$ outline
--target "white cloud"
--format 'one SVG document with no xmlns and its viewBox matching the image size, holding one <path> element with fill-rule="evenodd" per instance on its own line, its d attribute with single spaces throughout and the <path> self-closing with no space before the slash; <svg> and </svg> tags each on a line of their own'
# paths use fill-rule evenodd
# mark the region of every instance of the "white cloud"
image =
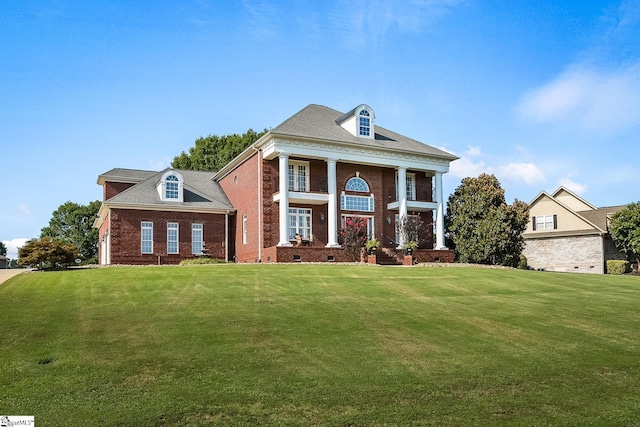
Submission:
<svg viewBox="0 0 640 427">
<path fill-rule="evenodd" d="M 415 0 L 400 2 L 390 2 L 386 0 L 360 0 L 355 2 L 351 1 L 338 2 L 337 22 L 342 32 L 346 33 L 347 37 L 353 44 L 360 45 L 370 43 L 382 39 L 389 30 L 394 28 L 401 32 L 417 33 L 433 25 L 450 13 L 453 8 L 463 2 L 462 0 Z M 345 10 L 353 11 L 351 17 L 346 20 L 342 19 Z"/>
<path fill-rule="evenodd" d="M 20 203 L 18 207 L 20 211 L 21 212 L 25 215 L 30 217 L 34 216 L 33 215 L 31 211 L 27 205 Z"/>
<path fill-rule="evenodd" d="M 7 249 L 7 257 L 11 259 L 17 259 L 18 257 L 17 253 L 19 248 L 23 246 L 29 239 L 25 238 L 15 238 L 15 239 L 3 241 L 2 242 Z"/>
<path fill-rule="evenodd" d="M 584 184 L 582 184 L 575 182 L 568 178 L 563 178 L 558 181 L 558 184 L 579 195 L 585 193 L 588 188 L 588 186 Z"/>
<path fill-rule="evenodd" d="M 514 181 L 523 181 L 529 185 L 534 185 L 545 181 L 544 173 L 542 171 L 535 163 L 510 163 L 508 164 L 497 167 L 495 173 L 500 178 L 505 178 Z"/>
<path fill-rule="evenodd" d="M 529 162 L 512 162 L 504 164 L 494 165 L 486 164 L 492 158 L 481 151 L 480 146 L 468 146 L 467 150 L 461 155 L 459 159 L 451 163 L 449 173 L 457 178 L 476 177 L 483 173 L 493 174 L 497 176 L 499 180 L 507 180 L 516 182 L 522 181 L 529 185 L 534 185 L 545 181 L 545 176 L 543 172 L 535 163 Z M 515 151 L 519 151 L 517 146 Z M 450 150 L 442 149 L 451 152 Z"/>
<path fill-rule="evenodd" d="M 602 71 L 583 66 L 571 66 L 553 81 L 526 94 L 521 101 L 518 110 L 523 117 L 541 123 L 567 123 L 583 130 L 619 131 L 640 125 L 640 62 L 610 71 Z"/>
</svg>

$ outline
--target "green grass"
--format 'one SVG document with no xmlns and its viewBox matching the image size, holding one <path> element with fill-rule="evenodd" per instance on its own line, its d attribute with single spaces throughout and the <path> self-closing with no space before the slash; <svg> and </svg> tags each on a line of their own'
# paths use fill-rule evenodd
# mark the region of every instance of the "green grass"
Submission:
<svg viewBox="0 0 640 427">
<path fill-rule="evenodd" d="M 0 414 L 34 415 L 38 426 L 163 426 L 186 425 L 469 426 L 473 425 L 538 426 L 548 425 L 640 426 L 640 278 L 464 268 L 383 268 L 335 265 L 219 265 L 215 266 L 122 268 L 22 274 L 0 286 Z"/>
</svg>

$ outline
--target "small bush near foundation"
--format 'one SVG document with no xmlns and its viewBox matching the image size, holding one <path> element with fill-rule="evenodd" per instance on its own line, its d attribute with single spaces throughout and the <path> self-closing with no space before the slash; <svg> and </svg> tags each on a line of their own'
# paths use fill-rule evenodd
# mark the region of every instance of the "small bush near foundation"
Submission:
<svg viewBox="0 0 640 427">
<path fill-rule="evenodd" d="M 196 258 L 188 259 L 181 261 L 179 265 L 197 265 L 218 264 L 225 263 L 225 261 L 221 259 L 202 257 L 198 258 Z"/>
<path fill-rule="evenodd" d="M 617 275 L 621 275 L 629 272 L 630 264 L 628 261 L 620 260 L 607 260 L 606 264 L 607 270 L 607 274 Z"/>
<path fill-rule="evenodd" d="M 528 261 L 526 257 L 522 254 L 521 253 L 518 265 L 518 269 L 528 270 Z"/>
</svg>

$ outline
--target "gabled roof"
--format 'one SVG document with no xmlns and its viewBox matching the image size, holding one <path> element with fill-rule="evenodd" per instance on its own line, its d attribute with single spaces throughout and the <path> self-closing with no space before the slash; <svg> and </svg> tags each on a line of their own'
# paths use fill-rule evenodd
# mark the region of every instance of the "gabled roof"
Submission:
<svg viewBox="0 0 640 427">
<path fill-rule="evenodd" d="M 233 207 L 220 185 L 212 179 L 213 173 L 207 172 L 184 170 L 176 170 L 184 177 L 184 202 L 162 201 L 157 190 L 157 186 L 162 176 L 168 169 L 158 172 L 143 171 L 122 169 L 115 169 L 100 176 L 103 181 L 126 182 L 134 182 L 138 180 L 134 185 L 104 202 L 105 205 L 118 205 L 130 207 L 149 208 L 164 208 L 168 210 L 189 210 L 198 209 L 218 211 L 234 211 Z M 116 181 L 116 179 L 129 179 L 132 181 Z"/>
<path fill-rule="evenodd" d="M 374 139 L 356 137 L 339 125 L 338 121 L 353 113 L 355 109 L 346 114 L 325 106 L 310 104 L 270 131 L 271 135 L 317 139 L 368 147 L 374 147 L 428 155 L 452 161 L 459 158 L 452 154 L 399 134 L 386 129 L 376 124 Z"/>
<path fill-rule="evenodd" d="M 135 183 L 140 182 L 158 173 L 154 171 L 140 170 L 119 168 L 115 168 L 98 176 L 98 184 L 103 186 L 106 181 L 124 183 Z"/>
<path fill-rule="evenodd" d="M 543 191 L 536 196 L 529 204 L 531 206 L 535 205 L 545 197 L 568 212 L 586 223 L 592 229 L 586 230 L 573 230 L 568 234 L 588 234 L 593 232 L 604 233 L 608 233 L 608 217 L 625 206 L 618 206 L 598 208 L 566 188 L 561 186 L 552 194 Z M 577 202 L 573 205 L 591 207 L 592 209 L 578 211 L 574 208 L 566 203 L 558 199 L 558 197 L 564 194 L 571 196 Z M 543 233 L 535 233 L 536 237 L 544 237 L 558 234 L 557 230 Z M 567 231 L 559 232 L 567 235 Z M 531 232 L 530 237 L 535 235 Z M 569 199 L 570 203 L 573 200 Z"/>
</svg>

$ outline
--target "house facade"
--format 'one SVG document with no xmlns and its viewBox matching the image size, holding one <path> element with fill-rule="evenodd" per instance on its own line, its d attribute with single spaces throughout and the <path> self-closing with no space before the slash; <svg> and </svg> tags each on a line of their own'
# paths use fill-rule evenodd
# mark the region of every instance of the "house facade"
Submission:
<svg viewBox="0 0 640 427">
<path fill-rule="evenodd" d="M 365 224 L 368 237 L 378 239 L 384 249 L 391 251 L 404 247 L 406 236 L 395 231 L 398 218 L 411 218 L 421 224 L 418 239 L 422 249 L 417 256 L 422 261 L 453 261 L 453 253 L 444 247 L 444 233 L 442 176 L 456 156 L 377 126 L 374 112 L 368 105 L 362 104 L 345 114 L 321 105 L 309 105 L 267 133 L 219 171 L 212 173 L 167 170 L 160 172 L 114 170 L 100 176 L 98 183 L 104 186 L 104 203 L 96 227 L 100 227 L 101 245 L 101 263 L 150 263 L 152 256 L 163 256 L 166 252 L 165 224 L 178 223 L 180 252 L 165 255 L 172 261 L 198 254 L 189 252 L 189 227 L 208 221 L 203 230 L 218 230 L 219 234 L 203 237 L 210 255 L 238 262 L 316 262 L 351 261 L 342 249 L 338 232 L 348 220 L 358 220 Z M 174 173 L 185 188 L 203 200 L 196 200 L 185 192 L 184 200 L 163 200 L 163 182 Z M 153 222 L 154 252 L 142 254 L 142 224 Z M 197 193 L 191 183 L 194 178 L 201 184 Z M 144 198 L 144 206 L 133 202 Z"/>
<path fill-rule="evenodd" d="M 618 206 L 598 208 L 564 187 L 559 187 L 552 195 L 542 191 L 530 204 L 530 220 L 527 228 L 523 235 L 525 243 L 524 254 L 530 267 L 543 270 L 602 274 L 606 273 L 606 261 L 612 259 L 626 260 L 626 255 L 617 250 L 608 232 L 609 218 L 624 206 Z"/>
</svg>

